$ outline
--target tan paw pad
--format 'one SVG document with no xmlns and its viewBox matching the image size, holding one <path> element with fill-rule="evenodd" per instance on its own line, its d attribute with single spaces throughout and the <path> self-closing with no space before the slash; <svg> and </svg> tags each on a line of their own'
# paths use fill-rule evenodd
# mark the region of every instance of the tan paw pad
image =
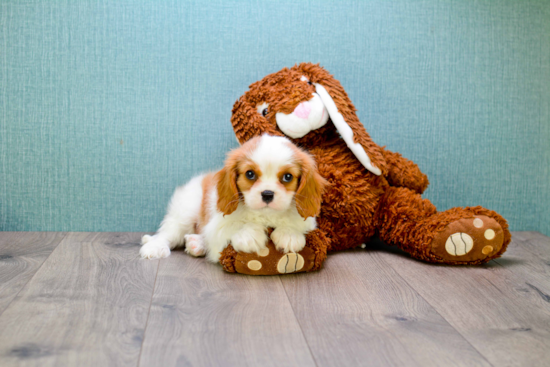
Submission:
<svg viewBox="0 0 550 367">
<path fill-rule="evenodd" d="M 493 247 L 489 245 L 488 245 L 484 247 L 483 246 L 482 252 L 483 254 L 488 255 L 493 251 Z"/>
<path fill-rule="evenodd" d="M 447 242 L 446 240 L 445 248 L 448 253 L 453 256 L 461 256 L 466 254 L 472 250 L 474 242 L 471 236 L 466 233 L 455 233 L 448 237 Z"/>
<path fill-rule="evenodd" d="M 254 270 L 252 271 L 257 271 L 261 269 L 262 267 L 262 265 L 260 261 L 256 260 L 250 260 L 247 265 L 249 269 Z"/>
<path fill-rule="evenodd" d="M 282 274 L 291 273 L 299 271 L 303 268 L 304 264 L 304 258 L 300 254 L 292 253 L 288 253 L 282 257 L 279 261 L 277 266 L 277 270 Z"/>
<path fill-rule="evenodd" d="M 495 235 L 495 231 L 491 229 L 487 229 L 484 233 L 484 237 L 488 240 L 490 240 L 494 239 Z"/>
</svg>

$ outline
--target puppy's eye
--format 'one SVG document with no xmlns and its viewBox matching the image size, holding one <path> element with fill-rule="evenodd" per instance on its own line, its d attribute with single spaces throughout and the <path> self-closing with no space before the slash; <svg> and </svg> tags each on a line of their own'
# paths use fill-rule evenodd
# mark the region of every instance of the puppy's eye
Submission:
<svg viewBox="0 0 550 367">
<path fill-rule="evenodd" d="M 308 79 L 307 84 L 312 85 L 314 84 L 309 80 Z"/>
<path fill-rule="evenodd" d="M 293 175 L 289 173 L 287 173 L 283 175 L 282 180 L 283 182 L 287 183 L 292 181 L 293 177 Z"/>
<path fill-rule="evenodd" d="M 268 113 L 268 109 L 266 108 L 262 110 L 262 116 L 264 116 L 265 117 Z"/>
<path fill-rule="evenodd" d="M 255 179 L 256 177 L 256 175 L 254 171 L 250 170 L 248 170 L 245 174 L 246 178 L 250 179 L 251 180 Z"/>
</svg>

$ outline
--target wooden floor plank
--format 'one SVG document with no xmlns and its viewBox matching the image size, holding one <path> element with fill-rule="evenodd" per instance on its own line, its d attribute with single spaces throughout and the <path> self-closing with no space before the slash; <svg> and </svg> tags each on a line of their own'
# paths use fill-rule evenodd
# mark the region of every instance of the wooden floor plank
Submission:
<svg viewBox="0 0 550 367">
<path fill-rule="evenodd" d="M 63 238 L 63 233 L 5 233 L 0 233 L 0 365 L 79 365 L 214 365 L 420 365 L 546 365 L 550 358 L 550 238 L 534 232 L 513 233 L 513 241 L 504 257 L 481 267 L 433 266 L 413 260 L 398 250 L 375 245 L 366 251 L 360 250 L 331 254 L 321 272 L 276 277 L 253 277 L 224 273 L 220 267 L 175 251 L 170 258 L 160 261 L 143 261 L 138 258 L 140 234 L 71 233 Z"/>
<path fill-rule="evenodd" d="M 92 233 L 70 233 L 62 241 L 39 270 L 0 317 L 0 365 L 75 366 L 137 366 L 138 359 L 158 265 L 158 261 L 142 261 L 138 256 L 140 234 Z"/>
<path fill-rule="evenodd" d="M 531 231 L 529 232 L 513 232 L 513 238 L 516 242 L 525 247 L 525 249 L 536 255 L 545 257 L 547 260 L 550 256 L 550 237 L 544 235 L 538 232 Z"/>
<path fill-rule="evenodd" d="M 530 261 L 537 258 L 539 264 L 540 263 L 547 265 L 543 268 L 538 269 L 546 274 L 547 274 L 550 269 L 550 237 L 544 235 L 538 232 L 514 232 L 513 236 L 513 240 L 518 244 L 517 251 L 521 251 L 524 250 L 533 255 L 523 260 Z M 514 257 L 521 258 L 528 255 L 514 253 Z M 502 262 L 503 258 L 498 259 L 498 261 Z M 506 252 L 509 256 L 510 251 Z M 521 263 L 526 262 L 520 260 Z"/>
<path fill-rule="evenodd" d="M 495 366 L 547 366 L 550 359 L 550 302 L 538 290 L 528 286 L 525 278 L 513 271 L 514 260 L 509 258 L 509 254 L 519 254 L 514 240 L 510 245 L 507 253 L 499 260 L 503 266 L 493 261 L 483 266 L 469 267 L 461 267 L 430 265 L 414 260 L 398 250 L 388 252 L 387 248 L 378 248 L 367 252 L 372 256 L 380 258 L 395 270 L 420 294 L 458 331 L 482 354 Z M 529 261 L 520 256 L 519 262 Z"/>
<path fill-rule="evenodd" d="M 523 280 L 525 285 L 539 294 L 541 298 L 550 302 L 550 238 L 536 232 L 514 232 L 513 243 L 506 252 L 507 255 L 494 261 L 513 273 L 517 275 L 519 279 Z"/>
<path fill-rule="evenodd" d="M 290 275 L 281 278 L 318 366 L 353 366 L 357 365 L 384 366 L 406 365 L 411 366 L 486 366 L 491 365 L 415 291 L 394 271 L 374 254 L 359 250 L 330 254 L 323 270 L 317 273 Z"/>
<path fill-rule="evenodd" d="M 225 273 L 220 266 L 212 264 L 201 258 L 193 258 L 177 250 L 169 258 L 161 260 L 140 362 L 141 366 L 314 366 L 314 362 L 294 315 L 279 276 L 259 277 Z"/>
<path fill-rule="evenodd" d="M 66 233 L 56 232 L 0 232 L 0 315 L 32 277 L 46 259 L 52 252 L 64 237 Z"/>
</svg>

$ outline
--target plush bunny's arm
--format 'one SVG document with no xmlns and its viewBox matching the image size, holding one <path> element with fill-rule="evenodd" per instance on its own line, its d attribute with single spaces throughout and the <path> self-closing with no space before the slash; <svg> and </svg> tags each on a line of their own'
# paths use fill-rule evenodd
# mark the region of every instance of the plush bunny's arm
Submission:
<svg viewBox="0 0 550 367">
<path fill-rule="evenodd" d="M 419 168 L 415 163 L 403 157 L 401 154 L 393 152 L 383 148 L 383 152 L 387 165 L 388 173 L 387 171 L 386 179 L 391 186 L 402 187 L 408 188 L 420 194 L 422 194 L 428 186 L 429 182 L 427 177 Z"/>
</svg>

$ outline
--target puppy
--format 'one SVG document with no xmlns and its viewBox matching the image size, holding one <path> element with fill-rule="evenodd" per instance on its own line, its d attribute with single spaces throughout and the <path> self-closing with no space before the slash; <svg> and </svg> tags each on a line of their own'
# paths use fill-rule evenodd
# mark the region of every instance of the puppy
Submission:
<svg viewBox="0 0 550 367">
<path fill-rule="evenodd" d="M 311 156 L 291 143 L 287 138 L 264 135 L 252 139 L 228 154 L 224 168 L 217 172 L 198 176 L 185 185 L 176 189 L 169 205 L 168 211 L 158 231 L 154 236 L 146 235 L 142 238 L 141 257 L 150 259 L 168 257 L 171 249 L 184 245 L 188 254 L 195 256 L 206 256 L 209 261 L 217 262 L 223 249 L 230 243 L 237 252 L 259 253 L 265 248 L 268 237 L 266 231 L 268 227 L 275 228 L 270 237 L 278 250 L 285 252 L 300 252 L 305 246 L 305 234 L 317 227 L 315 217 L 320 211 L 321 197 L 326 181 L 318 174 L 314 160 Z"/>
</svg>

